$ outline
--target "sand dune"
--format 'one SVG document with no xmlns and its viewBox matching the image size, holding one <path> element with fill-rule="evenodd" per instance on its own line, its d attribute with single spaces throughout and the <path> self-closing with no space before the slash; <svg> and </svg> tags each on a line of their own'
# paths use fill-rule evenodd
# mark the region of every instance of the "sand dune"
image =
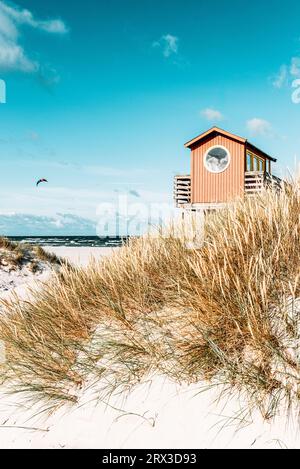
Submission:
<svg viewBox="0 0 300 469">
<path fill-rule="evenodd" d="M 296 423 L 291 421 L 287 425 L 281 418 L 271 424 L 262 421 L 259 415 L 253 416 L 253 420 L 245 422 L 245 427 L 238 430 L 238 414 L 241 404 L 235 399 L 224 408 L 225 400 L 218 403 L 215 402 L 217 395 L 213 390 L 196 395 L 200 390 L 199 386 L 180 387 L 157 376 L 152 382 L 141 385 L 126 400 L 121 398 L 112 400 L 109 404 L 88 400 L 96 398 L 86 393 L 79 406 L 71 410 L 64 409 L 46 419 L 41 417 L 28 419 L 34 413 L 30 405 L 28 409 L 22 408 L 16 411 L 14 405 L 22 403 L 14 398 L 2 398 L 0 404 L 0 448 L 130 448 L 188 448 L 296 448 L 300 447 L 299 430 Z M 229 420 L 235 413 L 237 421 Z"/>
<path fill-rule="evenodd" d="M 0 448 L 169 448 L 300 448 L 299 430 L 297 421 L 292 419 L 288 422 L 282 417 L 271 423 L 264 422 L 259 414 L 255 414 L 244 422 L 244 428 L 237 429 L 241 416 L 242 402 L 235 397 L 226 405 L 227 399 L 216 402 L 219 393 L 214 389 L 202 393 L 200 385 L 186 386 L 179 386 L 161 377 L 155 377 L 150 381 L 139 386 L 128 396 L 123 396 L 113 399 L 109 403 L 97 402 L 96 397 L 87 390 L 82 390 L 82 399 L 79 405 L 71 409 L 63 409 L 47 418 L 43 416 L 31 418 L 36 410 L 19 397 L 2 395 L 0 402 Z M 91 257 L 98 259 L 110 253 L 111 249 L 95 248 L 46 248 L 59 256 L 66 256 L 70 261 L 86 265 Z"/>
</svg>

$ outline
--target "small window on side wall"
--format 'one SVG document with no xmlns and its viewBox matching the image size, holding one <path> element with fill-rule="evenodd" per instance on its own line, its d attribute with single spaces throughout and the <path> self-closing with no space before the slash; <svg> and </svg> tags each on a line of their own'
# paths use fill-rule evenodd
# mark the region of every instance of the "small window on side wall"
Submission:
<svg viewBox="0 0 300 469">
<path fill-rule="evenodd" d="M 252 155 L 249 153 L 247 153 L 246 168 L 247 171 L 252 171 Z"/>
<path fill-rule="evenodd" d="M 261 158 L 249 152 L 248 154 L 247 152 L 246 163 L 246 171 L 250 172 L 254 171 L 257 172 L 261 172 L 265 171 L 266 165 L 265 161 Z"/>
<path fill-rule="evenodd" d="M 257 171 L 257 161 L 255 157 L 253 156 L 252 155 L 253 165 L 253 171 Z"/>
<path fill-rule="evenodd" d="M 260 159 L 256 157 L 254 157 L 254 171 L 260 171 Z"/>
</svg>

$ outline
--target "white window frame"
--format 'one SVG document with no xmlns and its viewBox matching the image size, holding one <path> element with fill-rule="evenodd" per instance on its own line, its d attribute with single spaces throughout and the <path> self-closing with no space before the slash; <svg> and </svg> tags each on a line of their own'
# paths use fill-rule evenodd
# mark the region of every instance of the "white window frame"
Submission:
<svg viewBox="0 0 300 469">
<path fill-rule="evenodd" d="M 213 174 L 220 174 L 227 170 L 230 165 L 231 161 L 231 154 L 229 150 L 225 146 L 221 145 L 215 145 L 213 146 L 212 146 L 205 152 L 203 160 L 204 164 L 204 166 L 208 172 L 212 173 Z M 227 154 L 228 158 L 228 162 L 225 168 L 220 171 L 214 171 L 208 167 L 206 159 L 208 155 L 211 150 L 215 149 L 216 148 L 220 148 L 225 150 Z"/>
</svg>

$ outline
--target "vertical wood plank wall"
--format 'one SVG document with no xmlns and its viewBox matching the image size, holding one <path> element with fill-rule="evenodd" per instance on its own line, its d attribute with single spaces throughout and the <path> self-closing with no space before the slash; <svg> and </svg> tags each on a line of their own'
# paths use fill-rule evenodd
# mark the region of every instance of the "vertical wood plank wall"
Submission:
<svg viewBox="0 0 300 469">
<path fill-rule="evenodd" d="M 244 188 L 245 158 L 245 145 L 223 136 L 219 135 L 210 139 L 204 143 L 200 143 L 198 147 L 192 149 L 191 156 L 192 195 L 192 203 L 218 203 L 227 202 L 238 196 L 243 196 Z M 207 150 L 214 145 L 221 145 L 227 148 L 231 155 L 231 162 L 228 168 L 223 173 L 217 174 L 211 173 L 204 167 L 204 156 Z"/>
</svg>

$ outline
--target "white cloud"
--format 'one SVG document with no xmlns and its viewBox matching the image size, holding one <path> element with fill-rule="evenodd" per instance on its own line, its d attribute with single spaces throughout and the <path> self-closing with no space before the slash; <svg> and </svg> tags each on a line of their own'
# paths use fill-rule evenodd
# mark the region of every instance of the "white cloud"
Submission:
<svg viewBox="0 0 300 469">
<path fill-rule="evenodd" d="M 59 213 L 52 216 L 42 216 L 27 214 L 0 214 L 0 230 L 3 235 L 10 236 L 35 236 L 50 235 L 59 235 L 63 236 L 72 235 L 96 235 L 96 230 L 97 222 L 90 219 L 72 214 L 66 213 L 61 214 Z"/>
<path fill-rule="evenodd" d="M 10 69 L 19 70 L 25 72 L 33 72 L 38 70 L 38 63 L 28 58 L 24 50 L 21 46 L 5 37 L 1 35 L 1 22 L 0 25 L 0 67 L 3 69 Z"/>
<path fill-rule="evenodd" d="M 162 36 L 159 40 L 160 41 L 156 41 L 152 44 L 154 48 L 155 47 L 160 48 L 164 56 L 167 58 L 178 53 L 178 44 L 179 40 L 176 36 L 169 34 L 167 34 Z"/>
<path fill-rule="evenodd" d="M 34 195 L 34 190 L 23 191 L 12 196 L 10 192 L 6 194 L 0 192 L 0 196 L 4 206 L 8 206 L 7 202 L 18 207 L 19 213 L 9 209 L 4 212 L 0 213 L 0 234 L 5 235 L 77 235 L 81 234 L 92 235 L 98 234 L 103 235 L 129 234 L 137 235 L 146 232 L 149 225 L 158 226 L 162 220 L 166 223 L 175 215 L 174 205 L 169 193 L 149 192 L 145 191 L 139 192 L 135 190 L 128 191 L 121 188 L 119 194 L 114 194 L 107 191 L 91 191 L 87 189 L 45 188 Z M 47 205 L 51 206 L 51 213 L 45 213 Z M 32 212 L 34 206 L 35 213 Z"/>
<path fill-rule="evenodd" d="M 223 118 L 223 116 L 221 112 L 215 109 L 209 108 L 207 108 L 203 110 L 202 109 L 201 114 L 209 121 L 221 121 Z"/>
<path fill-rule="evenodd" d="M 23 10 L 16 6 L 12 6 L 8 5 L 2 0 L 0 2 L 0 8 L 3 13 L 8 18 L 12 20 L 17 24 L 23 24 L 28 25 L 34 28 L 46 31 L 52 33 L 64 34 L 69 31 L 63 21 L 59 19 L 49 20 L 44 21 L 36 19 L 33 15 L 29 10 L 23 9 Z"/>
<path fill-rule="evenodd" d="M 31 28 L 53 34 L 64 34 L 69 31 L 63 21 L 59 19 L 49 20 L 42 20 L 36 19 L 30 11 L 25 9 L 21 9 L 17 6 L 8 5 L 5 1 L 0 0 L 0 68 L 4 69 L 15 70 L 29 73 L 39 71 L 40 67 L 39 63 L 31 58 L 25 50 L 20 41 L 21 35 L 21 30 L 24 25 Z"/>
<path fill-rule="evenodd" d="M 272 131 L 272 125 L 267 121 L 263 119 L 259 118 L 254 118 L 252 119 L 247 121 L 247 128 L 249 132 L 253 135 L 258 136 L 263 136 L 270 135 Z"/>
</svg>

